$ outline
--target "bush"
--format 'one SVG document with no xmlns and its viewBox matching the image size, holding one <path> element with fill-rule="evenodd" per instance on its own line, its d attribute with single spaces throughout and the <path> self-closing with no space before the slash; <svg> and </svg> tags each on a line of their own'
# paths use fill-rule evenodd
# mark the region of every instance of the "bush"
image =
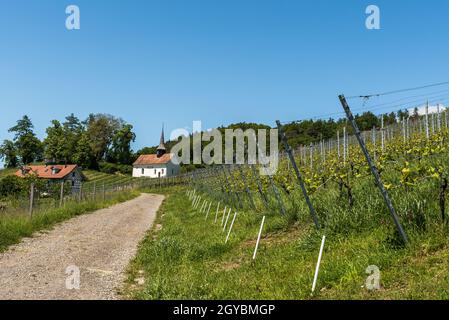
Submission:
<svg viewBox="0 0 449 320">
<path fill-rule="evenodd" d="M 118 172 L 122 174 L 131 174 L 133 169 L 131 165 L 116 164 L 107 162 L 100 162 L 99 165 L 99 171 L 105 173 L 110 174 L 114 174 Z"/>
<path fill-rule="evenodd" d="M 0 197 L 6 197 L 19 194 L 23 191 L 25 186 L 22 179 L 14 175 L 10 175 L 0 179 Z"/>
</svg>

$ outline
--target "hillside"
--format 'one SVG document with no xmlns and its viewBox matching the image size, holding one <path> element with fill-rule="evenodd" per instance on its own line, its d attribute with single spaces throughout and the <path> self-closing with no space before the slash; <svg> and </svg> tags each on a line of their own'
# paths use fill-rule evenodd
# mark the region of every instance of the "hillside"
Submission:
<svg viewBox="0 0 449 320">
<path fill-rule="evenodd" d="M 311 290 L 322 234 L 315 231 L 303 212 L 298 213 L 302 218 L 295 222 L 283 218 L 277 213 L 257 213 L 250 211 L 239 211 L 229 242 L 225 244 L 226 234 L 222 226 L 222 207 L 214 224 L 216 202 L 212 206 L 212 213 L 206 220 L 204 212 L 193 209 L 188 198 L 182 190 L 172 190 L 160 211 L 154 228 L 141 245 L 138 255 L 131 266 L 127 292 L 129 298 L 142 299 L 290 299 L 449 299 L 449 271 L 447 264 L 449 243 L 446 236 L 447 228 L 417 238 L 413 245 L 406 248 L 398 247 L 391 237 L 391 231 L 387 226 L 379 224 L 368 230 L 344 233 L 326 233 L 327 237 L 317 284 L 317 291 L 312 295 Z M 366 284 L 369 274 L 366 269 L 372 265 L 378 266 L 381 275 L 380 290 L 367 291 Z M 267 217 L 255 262 L 252 258 L 260 224 L 264 214 Z M 142 272 L 145 276 L 145 285 L 139 285 L 133 280 L 142 277 Z"/>
<path fill-rule="evenodd" d="M 436 117 L 425 125 L 422 118 L 403 126 L 392 125 L 384 130 L 373 131 L 373 139 L 365 139 L 367 152 L 375 167 L 371 168 L 355 137 L 346 137 L 344 146 L 324 140 L 324 147 L 304 149 L 294 155 L 295 161 L 302 175 L 303 190 L 289 158 L 281 157 L 278 170 L 271 178 L 254 171 L 250 166 L 223 167 L 223 171 L 205 170 L 205 174 L 197 176 L 187 188 L 165 190 L 169 196 L 162 208 L 158 220 L 159 227 L 154 229 L 143 243 L 131 269 L 131 280 L 143 273 L 146 277 L 145 285 L 130 285 L 128 293 L 132 298 L 147 299 L 449 299 L 448 239 L 449 227 L 448 183 L 449 179 L 449 123 Z M 326 239 L 316 290 L 311 294 L 315 268 L 323 235 Z M 265 223 L 256 259 L 252 258 L 263 217 Z M 376 172 L 379 183 L 375 183 L 372 170 Z M 376 278 L 379 286 L 371 286 Z"/>
</svg>

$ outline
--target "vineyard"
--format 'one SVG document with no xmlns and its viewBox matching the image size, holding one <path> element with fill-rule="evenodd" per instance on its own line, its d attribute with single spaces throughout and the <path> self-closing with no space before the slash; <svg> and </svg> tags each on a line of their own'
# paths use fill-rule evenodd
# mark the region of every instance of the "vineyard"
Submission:
<svg viewBox="0 0 449 320">
<path fill-rule="evenodd" d="M 374 160 L 384 184 L 385 189 L 389 192 L 401 220 L 408 232 L 420 232 L 441 227 L 447 219 L 448 155 L 447 142 L 449 138 L 449 132 L 447 125 L 441 126 L 426 138 L 425 132 L 419 132 L 419 120 L 407 129 L 405 140 L 401 127 L 391 128 L 365 133 L 374 139 L 367 139 L 367 147 Z M 366 160 L 358 144 L 350 136 L 341 139 L 347 141 L 344 146 L 334 141 L 325 142 L 316 147 L 303 148 L 295 151 L 295 161 L 302 175 L 307 191 L 316 210 L 318 219 L 327 232 L 347 232 L 351 230 L 359 230 L 382 224 L 390 224 L 388 211 L 376 187 Z M 194 187 L 201 192 L 205 192 L 214 199 L 240 209 L 275 210 L 292 218 L 309 219 L 308 210 L 290 161 L 285 155 L 281 155 L 277 173 L 272 177 L 259 175 L 257 167 L 244 165 L 238 167 L 216 168 L 197 174 L 198 178 L 193 180 Z M 376 136 L 383 140 L 382 145 L 376 140 Z M 386 139 L 388 129 L 391 133 Z"/>
<path fill-rule="evenodd" d="M 131 271 L 131 280 L 143 271 L 149 276 L 146 286 L 129 291 L 130 297 L 142 299 L 306 299 L 314 298 L 349 299 L 423 299 L 447 299 L 449 275 L 445 267 L 447 260 L 448 207 L 447 200 L 449 169 L 449 130 L 448 113 L 444 108 L 430 114 L 426 109 L 426 113 L 401 119 L 395 123 L 384 126 L 383 115 L 379 116 L 381 125 L 369 131 L 359 132 L 353 127 L 349 117 L 347 125 L 330 139 L 290 149 L 289 137 L 284 130 L 288 124 L 278 123 L 280 142 L 285 141 L 279 155 L 279 168 L 273 176 L 261 174 L 262 165 L 216 165 L 191 173 L 187 190 L 178 188 L 165 190 L 170 196 L 164 205 L 158 223 L 164 226 L 162 230 L 154 229 L 151 237 L 145 240 Z M 380 290 L 369 291 L 365 285 L 370 265 L 379 268 L 382 278 Z M 319 250 L 320 262 L 324 241 L 323 235 L 327 238 L 320 272 L 314 272 Z"/>
</svg>

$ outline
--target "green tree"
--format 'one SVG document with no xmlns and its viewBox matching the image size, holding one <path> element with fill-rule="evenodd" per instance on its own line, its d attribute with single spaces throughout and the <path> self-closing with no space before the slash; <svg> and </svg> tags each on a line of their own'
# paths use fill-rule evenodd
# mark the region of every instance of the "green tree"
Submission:
<svg viewBox="0 0 449 320">
<path fill-rule="evenodd" d="M 413 111 L 412 117 L 411 115 L 412 120 L 416 120 L 419 119 L 419 110 L 416 106 Z"/>
<path fill-rule="evenodd" d="M 88 118 L 85 122 L 86 126 L 86 132 L 94 158 L 97 163 L 104 159 L 111 144 L 115 133 L 123 127 L 124 121 L 111 115 L 105 114 L 90 114 Z"/>
<path fill-rule="evenodd" d="M 65 137 L 64 130 L 59 121 L 53 119 L 52 125 L 46 129 L 47 137 L 43 140 L 44 150 L 44 157 L 49 160 L 52 160 L 57 162 L 65 159 L 66 151 L 66 141 Z"/>
<path fill-rule="evenodd" d="M 18 177 L 14 175 L 8 175 L 0 180 L 0 197 L 6 197 L 19 194 L 20 193 L 24 190 L 24 186 L 23 179 Z"/>
<path fill-rule="evenodd" d="M 155 154 L 157 149 L 157 146 L 152 146 L 154 147 L 145 147 L 137 151 L 135 155 L 136 158 L 140 156 L 141 155 L 151 154 Z"/>
<path fill-rule="evenodd" d="M 83 133 L 82 133 L 77 145 L 75 151 L 73 155 L 73 162 L 85 168 L 96 168 L 98 164 L 96 163 L 91 147 L 91 142 L 87 133 L 85 132 Z"/>
<path fill-rule="evenodd" d="M 32 162 L 42 160 L 42 155 L 43 151 L 42 144 L 36 136 L 33 131 L 34 127 L 29 117 L 25 115 L 22 119 L 18 120 L 15 126 L 9 129 L 9 132 L 15 133 L 14 139 L 14 143 L 17 150 L 17 155 L 19 156 L 21 164 L 28 164 Z"/>
<path fill-rule="evenodd" d="M 380 119 L 375 115 L 371 112 L 365 112 L 361 115 L 356 115 L 355 119 L 361 131 L 371 130 L 374 127 L 379 128 L 380 126 Z"/>
<path fill-rule="evenodd" d="M 405 110 L 399 110 L 397 113 L 397 117 L 400 121 L 401 120 L 405 119 L 409 117 L 409 113 L 407 109 L 403 109 Z"/>
<path fill-rule="evenodd" d="M 13 141 L 9 140 L 4 140 L 3 144 L 0 147 L 0 159 L 3 161 L 6 168 L 14 168 L 18 166 L 18 159 L 17 150 L 15 146 Z"/>
<path fill-rule="evenodd" d="M 67 162 L 72 163 L 77 162 L 73 159 L 76 152 L 80 138 L 85 129 L 83 125 L 79 119 L 72 113 L 65 118 L 65 122 L 63 123 L 63 127 L 65 143 L 64 154 L 64 158 Z"/>
<path fill-rule="evenodd" d="M 113 137 L 111 147 L 108 153 L 108 161 L 121 164 L 131 164 L 133 155 L 131 148 L 131 143 L 135 141 L 136 135 L 132 130 L 133 126 L 129 124 L 125 124 L 123 127 L 116 131 Z"/>
</svg>

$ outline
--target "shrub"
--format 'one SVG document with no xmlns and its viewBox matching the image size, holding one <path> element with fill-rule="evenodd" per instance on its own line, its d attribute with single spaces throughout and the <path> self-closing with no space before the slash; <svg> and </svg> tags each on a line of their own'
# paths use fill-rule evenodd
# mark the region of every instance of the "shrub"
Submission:
<svg viewBox="0 0 449 320">
<path fill-rule="evenodd" d="M 110 174 L 114 174 L 118 172 L 122 174 L 131 174 L 132 172 L 132 167 L 131 165 L 117 164 L 106 162 L 100 162 L 99 165 L 99 171 L 105 173 Z"/>
<path fill-rule="evenodd" d="M 12 195 L 16 195 L 22 192 L 23 191 L 25 186 L 22 179 L 14 175 L 10 175 L 0 179 L 0 196 L 3 197 L 7 197 Z"/>
</svg>

